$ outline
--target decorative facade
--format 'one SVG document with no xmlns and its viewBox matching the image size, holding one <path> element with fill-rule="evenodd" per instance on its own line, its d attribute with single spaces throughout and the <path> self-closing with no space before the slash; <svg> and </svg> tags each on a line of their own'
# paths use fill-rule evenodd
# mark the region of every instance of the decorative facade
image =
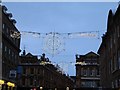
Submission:
<svg viewBox="0 0 120 90">
<path fill-rule="evenodd" d="M 99 55 L 97 55 L 97 54 L 93 52 L 90 52 L 84 55 L 76 55 L 76 88 L 96 88 L 100 87 L 100 80 L 99 65 L 99 60 L 98 62 Z"/>
</svg>

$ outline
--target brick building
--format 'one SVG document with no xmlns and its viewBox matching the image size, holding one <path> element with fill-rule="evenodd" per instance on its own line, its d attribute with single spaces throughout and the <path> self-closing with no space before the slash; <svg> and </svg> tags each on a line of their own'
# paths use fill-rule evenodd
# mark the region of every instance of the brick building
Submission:
<svg viewBox="0 0 120 90">
<path fill-rule="evenodd" d="M 58 89 L 62 90 L 59 88 L 65 88 L 70 87 L 68 88 L 73 88 L 74 84 L 73 80 L 69 77 L 62 73 L 59 68 L 61 67 L 57 66 L 56 66 L 52 64 L 51 63 L 48 58 L 45 58 L 45 54 L 42 55 L 40 59 L 36 58 L 38 57 L 31 54 L 32 53 L 25 54 L 25 50 L 24 53 L 24 54 L 20 56 L 20 60 L 18 68 L 18 84 L 20 89 L 23 88 L 27 88 L 32 89 L 30 88 L 35 88 L 39 89 L 40 87 L 44 89 L 45 88 L 49 89 L 53 89 L 55 90 L 55 87 L 58 90 Z"/>
<path fill-rule="evenodd" d="M 111 9 L 109 12 L 107 26 L 107 32 L 103 35 L 102 40 L 102 42 L 99 48 L 98 53 L 100 55 L 99 59 L 100 63 L 101 79 L 101 84 L 103 88 L 117 88 L 119 87 L 120 89 L 120 5 L 119 5 L 115 13 L 113 13 Z"/>
<path fill-rule="evenodd" d="M 98 62 L 99 55 L 97 55 L 97 54 L 93 52 L 90 52 L 84 55 L 76 55 L 76 88 L 96 88 L 100 87 L 100 81 L 99 66 L 99 60 Z"/>
<path fill-rule="evenodd" d="M 2 82 L 2 86 L 3 90 L 7 90 L 5 89 L 9 88 L 11 89 L 16 86 L 16 73 L 17 65 L 20 49 L 20 37 L 18 38 L 13 38 L 12 35 L 14 32 L 19 32 L 15 25 L 16 21 L 13 19 L 12 18 L 12 14 L 7 12 L 7 8 L 5 6 L 1 6 L 2 10 L 1 9 L 2 15 L 2 17 L 1 16 L 0 18 L 2 18 L 2 23 L 2 27 L 0 31 L 2 31 L 1 34 L 2 38 L 1 36 L 1 54 L 2 52 L 0 59 L 1 65 L 0 69 L 1 67 L 1 71 L 0 84 L 0 86 Z"/>
</svg>

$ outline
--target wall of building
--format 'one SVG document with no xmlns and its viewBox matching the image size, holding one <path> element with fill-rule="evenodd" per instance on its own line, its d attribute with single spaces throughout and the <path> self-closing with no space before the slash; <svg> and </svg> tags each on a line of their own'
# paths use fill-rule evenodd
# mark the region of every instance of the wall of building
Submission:
<svg viewBox="0 0 120 90">
<path fill-rule="evenodd" d="M 76 87 L 79 88 L 96 88 L 100 87 L 100 79 L 99 68 L 99 64 L 98 57 L 99 57 L 96 53 L 92 52 L 90 52 L 85 55 L 77 55 L 76 58 Z"/>
<path fill-rule="evenodd" d="M 2 79 L 2 6 L 0 4 L 0 79 Z"/>
<path fill-rule="evenodd" d="M 19 67 L 21 67 L 21 73 L 18 73 L 18 83 L 19 87 L 30 88 L 39 88 L 41 87 L 49 89 L 51 88 L 52 89 L 58 88 L 57 89 L 69 87 L 69 88 L 73 88 L 74 86 L 74 81 L 69 77 L 62 73 L 58 68 L 59 67 L 57 67 L 50 63 L 49 59 L 44 56 L 41 57 L 41 59 L 37 59 L 36 57 L 31 54 L 28 55 L 20 56 L 20 60 Z"/>
<path fill-rule="evenodd" d="M 109 12 L 108 19 L 107 28 L 107 32 L 103 35 L 102 40 L 102 42 L 98 51 L 99 56 L 100 55 L 99 59 L 100 63 L 101 79 L 101 84 L 103 88 L 116 88 L 120 87 L 120 76 L 119 78 L 120 74 L 120 5 L 119 5 L 115 13 L 113 13 L 111 9 Z"/>
<path fill-rule="evenodd" d="M 2 6 L 2 44 L 1 42 L 2 50 L 2 80 L 4 80 L 4 84 L 5 83 L 3 88 L 5 88 L 3 89 L 7 88 L 6 84 L 7 85 L 11 87 L 11 85 L 14 86 L 13 84 L 16 84 L 16 72 L 18 61 L 19 54 L 20 50 L 19 47 L 20 49 L 20 37 L 19 39 L 17 38 L 12 38 L 11 35 L 12 34 L 11 31 L 14 31 L 19 32 L 16 27 L 14 22 L 13 21 L 13 20 L 16 21 L 13 19 L 12 18 L 11 14 L 12 16 L 12 14 L 7 12 L 7 8 L 4 6 Z"/>
</svg>

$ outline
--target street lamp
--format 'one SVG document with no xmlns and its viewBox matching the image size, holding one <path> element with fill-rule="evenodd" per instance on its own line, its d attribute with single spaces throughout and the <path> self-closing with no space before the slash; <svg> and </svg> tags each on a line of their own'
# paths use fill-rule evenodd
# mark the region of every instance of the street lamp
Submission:
<svg viewBox="0 0 120 90">
<path fill-rule="evenodd" d="M 42 88 L 44 87 L 40 87 L 40 90 L 44 89 Z"/>
<path fill-rule="evenodd" d="M 0 80 L 0 90 L 2 90 L 2 85 L 5 83 L 4 80 Z"/>
<path fill-rule="evenodd" d="M 69 87 L 66 87 L 66 90 L 69 90 Z"/>
</svg>

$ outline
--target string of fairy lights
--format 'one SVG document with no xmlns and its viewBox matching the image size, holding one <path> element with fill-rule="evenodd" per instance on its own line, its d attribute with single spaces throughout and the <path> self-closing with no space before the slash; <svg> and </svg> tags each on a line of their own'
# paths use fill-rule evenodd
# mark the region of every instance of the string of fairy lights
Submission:
<svg viewBox="0 0 120 90">
<path fill-rule="evenodd" d="M 51 32 L 47 33 L 32 32 L 30 31 L 23 31 L 19 32 L 15 31 L 11 31 L 11 37 L 14 38 L 18 39 L 23 35 L 27 35 L 32 36 L 37 38 L 41 38 L 45 40 L 44 41 L 43 45 L 44 43 L 43 47 L 44 45 L 43 50 L 45 51 L 53 56 L 56 56 L 54 55 L 61 53 L 59 52 L 65 51 L 64 45 L 65 45 L 64 39 L 68 39 L 69 37 L 69 39 L 83 37 L 88 37 L 99 38 L 99 31 L 92 31 L 80 32 L 66 33 Z"/>
</svg>

